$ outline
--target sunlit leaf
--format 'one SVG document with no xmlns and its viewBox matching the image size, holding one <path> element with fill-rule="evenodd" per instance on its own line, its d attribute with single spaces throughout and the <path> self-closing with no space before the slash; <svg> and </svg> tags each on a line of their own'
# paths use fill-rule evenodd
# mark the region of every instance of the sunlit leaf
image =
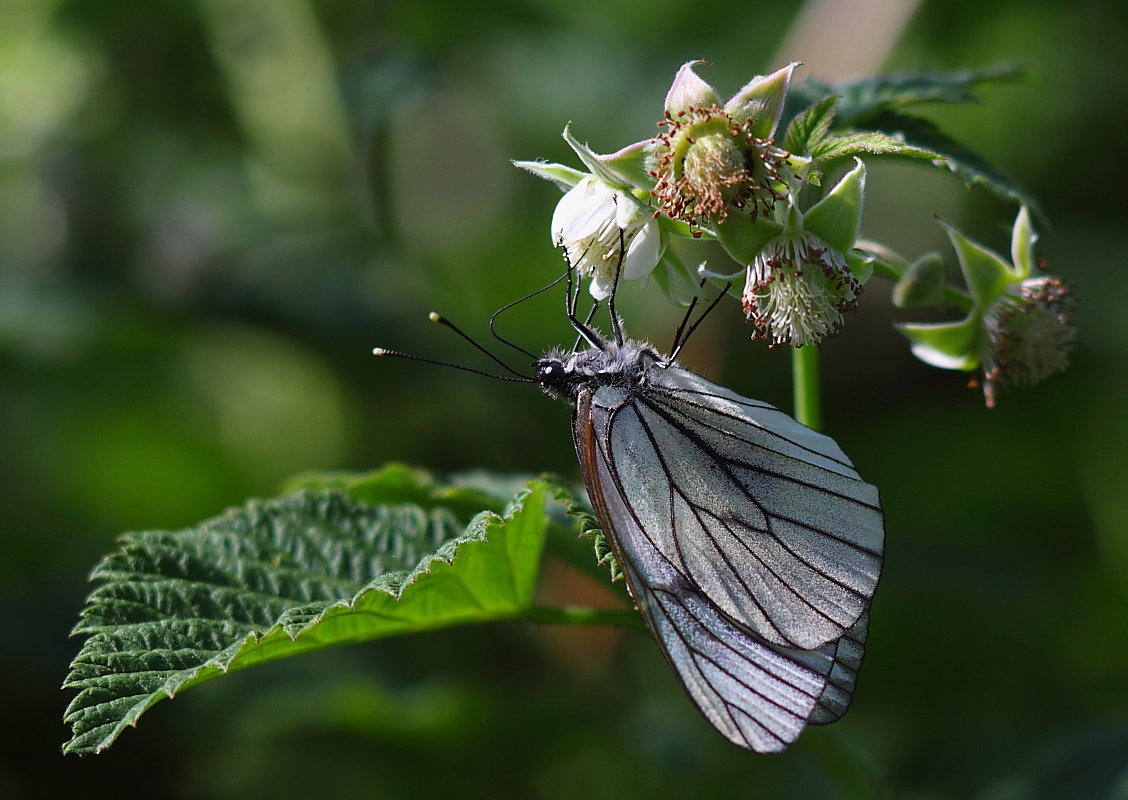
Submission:
<svg viewBox="0 0 1128 800">
<path fill-rule="evenodd" d="M 529 607 L 548 520 L 544 512 L 549 490 L 543 481 L 531 481 L 500 515 L 489 510 L 497 501 L 475 487 L 433 483 L 425 473 L 395 466 L 369 475 L 308 477 L 305 482 L 338 485 L 318 491 L 303 489 L 273 500 L 253 501 L 195 527 L 177 532 L 159 531 L 126 535 L 121 550 L 107 557 L 91 574 L 101 584 L 91 595 L 74 633 L 89 636 L 64 684 L 79 691 L 65 714 L 74 734 L 63 752 L 95 753 L 105 749 L 157 701 L 229 672 L 329 646 L 454 625 L 510 618 Z M 361 502 L 344 490 L 377 500 L 377 504 Z M 479 512 L 467 521 L 463 515 L 476 506 Z"/>
</svg>

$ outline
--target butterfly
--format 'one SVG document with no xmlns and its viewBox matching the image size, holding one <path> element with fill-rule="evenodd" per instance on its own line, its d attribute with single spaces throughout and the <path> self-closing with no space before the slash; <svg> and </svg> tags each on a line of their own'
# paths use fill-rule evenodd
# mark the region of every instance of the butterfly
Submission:
<svg viewBox="0 0 1128 800">
<path fill-rule="evenodd" d="M 840 719 L 851 703 L 868 636 L 869 608 L 883 567 L 884 519 L 877 489 L 863 480 L 834 440 L 805 426 L 774 407 L 713 384 L 673 360 L 695 328 L 725 293 L 682 335 L 693 309 L 691 304 L 667 358 L 648 343 L 627 339 L 614 306 L 614 288 L 608 301 L 614 337 L 608 339 L 589 327 L 597 302 L 584 323 L 575 314 L 579 291 L 569 264 L 566 314 L 580 336 L 571 351 L 556 350 L 535 358 L 533 379 L 521 376 L 441 316 L 431 315 L 519 377 L 505 380 L 534 381 L 550 395 L 573 406 L 572 435 L 586 490 L 593 508 L 647 626 L 691 700 L 711 724 L 732 743 L 760 753 L 779 752 L 794 743 L 808 724 L 826 724 Z M 405 355 L 377 348 L 379 355 Z"/>
</svg>

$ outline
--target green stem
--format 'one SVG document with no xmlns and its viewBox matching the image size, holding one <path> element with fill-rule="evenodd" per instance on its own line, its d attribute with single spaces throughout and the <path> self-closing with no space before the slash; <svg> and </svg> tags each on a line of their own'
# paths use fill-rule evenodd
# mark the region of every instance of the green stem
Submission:
<svg viewBox="0 0 1128 800">
<path fill-rule="evenodd" d="M 582 626 L 605 626 L 627 628 L 645 631 L 645 624 L 637 611 L 626 610 L 599 609 L 584 607 L 555 607 L 534 605 L 527 608 L 513 619 L 537 624 Z"/>
<path fill-rule="evenodd" d="M 810 345 L 792 348 L 793 391 L 794 401 L 794 416 L 797 421 L 815 430 L 819 430 L 821 426 L 820 395 L 818 367 L 819 349 Z"/>
</svg>

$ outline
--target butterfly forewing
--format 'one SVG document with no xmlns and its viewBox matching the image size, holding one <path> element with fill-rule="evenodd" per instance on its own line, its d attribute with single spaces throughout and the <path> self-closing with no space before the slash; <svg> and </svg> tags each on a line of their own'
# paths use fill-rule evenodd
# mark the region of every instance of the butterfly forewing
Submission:
<svg viewBox="0 0 1128 800">
<path fill-rule="evenodd" d="M 670 368 L 644 393 L 606 386 L 596 389 L 586 407 L 593 434 L 607 462 L 610 479 L 646 540 L 724 612 L 774 645 L 813 650 L 841 637 L 867 609 L 880 573 L 883 548 L 883 520 L 875 488 L 861 480 L 848 459 L 831 439 L 802 426 L 774 408 L 736 395 L 679 368 Z"/>
</svg>

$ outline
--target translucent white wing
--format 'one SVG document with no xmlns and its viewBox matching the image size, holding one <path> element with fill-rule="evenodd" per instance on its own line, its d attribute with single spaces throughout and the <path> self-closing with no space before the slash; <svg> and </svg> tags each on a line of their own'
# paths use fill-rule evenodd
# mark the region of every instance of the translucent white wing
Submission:
<svg viewBox="0 0 1128 800">
<path fill-rule="evenodd" d="M 841 718 L 849 708 L 857 682 L 858 675 L 865 652 L 865 646 L 868 636 L 869 615 L 867 611 L 859 620 L 841 639 L 823 649 L 832 649 L 830 669 L 827 675 L 827 684 L 809 720 L 810 724 L 823 725 L 834 722 Z"/>
<path fill-rule="evenodd" d="M 610 386 L 599 387 L 584 405 L 611 482 L 634 523 L 633 530 L 728 617 L 777 646 L 816 650 L 841 638 L 867 610 L 881 571 L 884 541 L 883 518 L 876 488 L 861 479 L 844 453 L 830 438 L 806 428 L 771 406 L 744 398 L 676 367 L 656 374 L 655 385 L 641 394 Z"/>
<path fill-rule="evenodd" d="M 580 417 L 586 410 L 582 402 L 575 425 L 576 443 L 592 502 L 611 539 L 635 600 L 670 665 L 696 706 L 717 730 L 736 745 L 759 752 L 780 752 L 797 739 L 828 689 L 827 675 L 833 663 L 832 646 L 824 653 L 789 654 L 786 650 L 768 645 L 761 638 L 734 623 L 657 550 L 642 531 L 615 486 L 605 456 L 593 437 L 591 427 Z"/>
</svg>

